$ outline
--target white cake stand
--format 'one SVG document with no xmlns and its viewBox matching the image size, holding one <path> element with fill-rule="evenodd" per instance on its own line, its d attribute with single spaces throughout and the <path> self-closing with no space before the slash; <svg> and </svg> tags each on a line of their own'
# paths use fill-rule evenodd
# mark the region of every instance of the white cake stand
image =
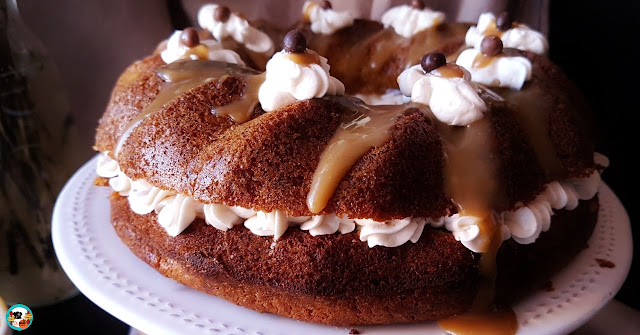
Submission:
<svg viewBox="0 0 640 335">
<path fill-rule="evenodd" d="M 148 334 L 216 334 L 221 335 L 242 334 L 265 335 L 296 334 L 315 335 L 348 334 L 350 329 L 302 322 L 270 314 L 255 312 L 185 286 L 163 276 L 135 256 L 119 239 L 110 223 L 109 188 L 93 186 L 97 156 L 83 165 L 68 182 L 59 195 L 53 212 L 52 235 L 55 251 L 64 270 L 80 291 L 100 307 L 136 329 Z M 600 188 L 600 209 L 599 218 L 587 249 L 583 250 L 573 262 L 552 279 L 554 291 L 542 291 L 514 306 L 519 325 L 518 335 L 566 335 L 584 324 L 616 295 L 629 272 L 632 258 L 632 237 L 629 218 L 619 199 L 604 182 Z M 421 324 L 357 327 L 361 334 L 413 334 L 427 335 L 444 333 L 434 321 Z M 596 259 L 609 260 L 615 267 L 601 267 Z"/>
</svg>

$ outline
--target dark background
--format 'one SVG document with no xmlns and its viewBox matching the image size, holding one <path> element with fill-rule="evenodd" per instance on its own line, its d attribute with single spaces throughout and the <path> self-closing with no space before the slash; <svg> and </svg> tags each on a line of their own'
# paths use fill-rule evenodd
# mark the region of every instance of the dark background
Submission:
<svg viewBox="0 0 640 335">
<path fill-rule="evenodd" d="M 550 47 L 549 57 L 563 68 L 565 72 L 583 91 L 593 110 L 598 135 L 597 139 L 598 151 L 606 155 L 610 160 L 610 165 L 602 175 L 603 180 L 609 185 L 623 203 L 631 220 L 634 245 L 632 268 L 628 277 L 616 298 L 635 309 L 640 309 L 640 295 L 637 286 L 640 281 L 640 267 L 638 258 L 640 246 L 640 228 L 634 225 L 639 213 L 633 193 L 638 183 L 633 172 L 638 172 L 634 163 L 640 151 L 638 147 L 640 132 L 638 131 L 640 86 L 634 82 L 640 73 L 637 63 L 640 59 L 637 42 L 640 42 L 640 17 L 637 18 L 636 1 L 589 1 L 551 1 L 549 41 Z"/>
<path fill-rule="evenodd" d="M 636 309 L 640 309 L 640 296 L 635 286 L 640 280 L 638 257 L 640 228 L 634 228 L 634 220 L 638 214 L 633 195 L 637 183 L 632 171 L 635 167 L 632 161 L 637 159 L 640 130 L 638 130 L 640 90 L 638 85 L 640 56 L 637 45 L 640 41 L 639 17 L 634 5 L 635 1 L 574 1 L 559 0 L 550 2 L 549 57 L 563 68 L 568 76 L 582 89 L 593 109 L 595 125 L 598 131 L 596 141 L 598 151 L 609 157 L 611 164 L 601 177 L 609 185 L 621 200 L 631 218 L 634 244 L 633 261 L 631 271 L 616 299 Z M 37 320 L 24 334 L 76 334 L 88 332 L 92 334 L 127 334 L 129 327 L 111 316 L 80 294 L 60 304 L 32 309 Z M 73 316 L 74 322 L 61 322 L 62 318 L 69 318 Z"/>
</svg>

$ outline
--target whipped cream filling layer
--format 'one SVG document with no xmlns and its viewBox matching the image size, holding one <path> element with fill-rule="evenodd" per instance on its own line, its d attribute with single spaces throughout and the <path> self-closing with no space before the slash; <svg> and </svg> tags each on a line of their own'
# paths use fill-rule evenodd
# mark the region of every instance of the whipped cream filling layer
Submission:
<svg viewBox="0 0 640 335">
<path fill-rule="evenodd" d="M 200 203 L 191 197 L 158 188 L 143 180 L 131 180 L 120 169 L 118 163 L 103 152 L 98 158 L 96 171 L 99 176 L 109 179 L 109 184 L 115 192 L 127 197 L 132 211 L 141 215 L 155 212 L 159 223 L 170 236 L 177 236 L 197 218 L 204 219 L 206 223 L 218 229 L 225 231 L 237 225 L 242 224 L 253 233 L 260 236 L 273 236 L 274 241 L 281 237 L 289 227 L 296 226 L 314 236 L 338 233 L 346 234 L 359 229 L 359 239 L 370 247 L 380 246 L 389 247 L 397 247 L 410 241 L 415 244 L 419 239 L 426 224 L 436 228 L 443 227 L 452 233 L 455 238 L 471 251 L 480 252 L 486 242 L 481 230 L 480 218 L 455 214 L 435 219 L 410 217 L 382 222 L 369 219 L 352 219 L 345 216 L 323 215 L 292 217 L 280 210 L 269 212 L 257 211 L 243 207 Z M 517 209 L 500 213 L 495 215 L 503 240 L 513 238 L 517 243 L 526 244 L 533 243 L 541 233 L 549 229 L 554 210 L 562 209 L 571 210 L 576 208 L 579 200 L 586 200 L 595 196 L 601 181 L 599 172 L 595 171 L 586 178 L 574 179 L 560 182 L 554 181 L 545 186 L 545 190 L 527 205 L 521 204 Z M 595 161 L 603 167 L 608 165 L 607 157 L 596 153 Z"/>
</svg>

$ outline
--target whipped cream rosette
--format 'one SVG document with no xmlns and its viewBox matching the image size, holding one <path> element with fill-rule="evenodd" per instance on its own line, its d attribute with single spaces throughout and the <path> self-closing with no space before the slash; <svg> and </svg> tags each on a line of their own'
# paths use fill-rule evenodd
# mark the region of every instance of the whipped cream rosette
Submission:
<svg viewBox="0 0 640 335">
<path fill-rule="evenodd" d="M 546 37 L 541 33 L 522 23 L 513 21 L 509 13 L 505 12 L 501 13 L 497 16 L 493 13 L 489 12 L 484 12 L 479 17 L 477 25 L 470 27 L 465 37 L 465 42 L 468 46 L 472 46 L 477 49 L 480 49 L 480 44 L 485 36 L 490 35 L 495 35 L 501 38 L 505 48 L 514 48 L 522 50 L 531 51 L 538 54 L 546 54 L 548 50 L 548 43 Z"/>
<path fill-rule="evenodd" d="M 437 26 L 445 21 L 445 13 L 433 10 L 425 7 L 421 1 L 413 1 L 412 5 L 401 5 L 391 8 L 384 13 L 381 18 L 381 22 L 385 28 L 392 27 L 397 34 L 406 38 L 410 38 L 421 31 L 432 28 Z"/>
</svg>

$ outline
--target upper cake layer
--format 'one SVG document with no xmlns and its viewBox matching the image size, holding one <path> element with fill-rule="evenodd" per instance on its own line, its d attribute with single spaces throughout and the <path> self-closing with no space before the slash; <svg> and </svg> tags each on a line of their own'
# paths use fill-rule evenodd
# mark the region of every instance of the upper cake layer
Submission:
<svg viewBox="0 0 640 335">
<path fill-rule="evenodd" d="M 500 221 L 550 192 L 553 182 L 567 182 L 576 198 L 591 197 L 593 187 L 578 186 L 577 179 L 592 180 L 602 167 L 595 163 L 593 149 L 581 116 L 589 111 L 582 95 L 554 63 L 536 52 L 503 47 L 500 38 L 483 39 L 479 49 L 467 47 L 470 32 L 481 29 L 465 23 L 447 23 L 435 14 L 422 11 L 434 19 L 432 27 L 398 27 L 392 16 L 382 23 L 357 18 L 329 34 L 314 32 L 313 14 L 302 21 L 293 35 L 269 26 L 268 35 L 253 27 L 250 43 L 229 24 L 200 23 L 220 36 L 218 42 L 190 28 L 173 34 L 154 54 L 131 65 L 119 79 L 97 129 L 95 149 L 115 159 L 118 168 L 128 179 L 144 181 L 160 190 L 189 197 L 198 203 L 239 207 L 265 213 L 279 213 L 291 218 L 327 215 L 342 218 L 369 220 L 383 224 L 392 220 L 420 218 L 438 222 L 455 215 L 474 218 L 476 225 L 498 214 Z M 369 105 L 351 94 L 381 94 L 391 91 L 404 98 L 397 105 Z M 274 36 L 285 36 L 272 48 L 255 48 Z M 209 8 L 213 15 L 220 15 L 217 8 Z M 270 62 L 261 64 L 256 54 Z M 283 49 L 270 57 L 264 55 Z"/>
</svg>

